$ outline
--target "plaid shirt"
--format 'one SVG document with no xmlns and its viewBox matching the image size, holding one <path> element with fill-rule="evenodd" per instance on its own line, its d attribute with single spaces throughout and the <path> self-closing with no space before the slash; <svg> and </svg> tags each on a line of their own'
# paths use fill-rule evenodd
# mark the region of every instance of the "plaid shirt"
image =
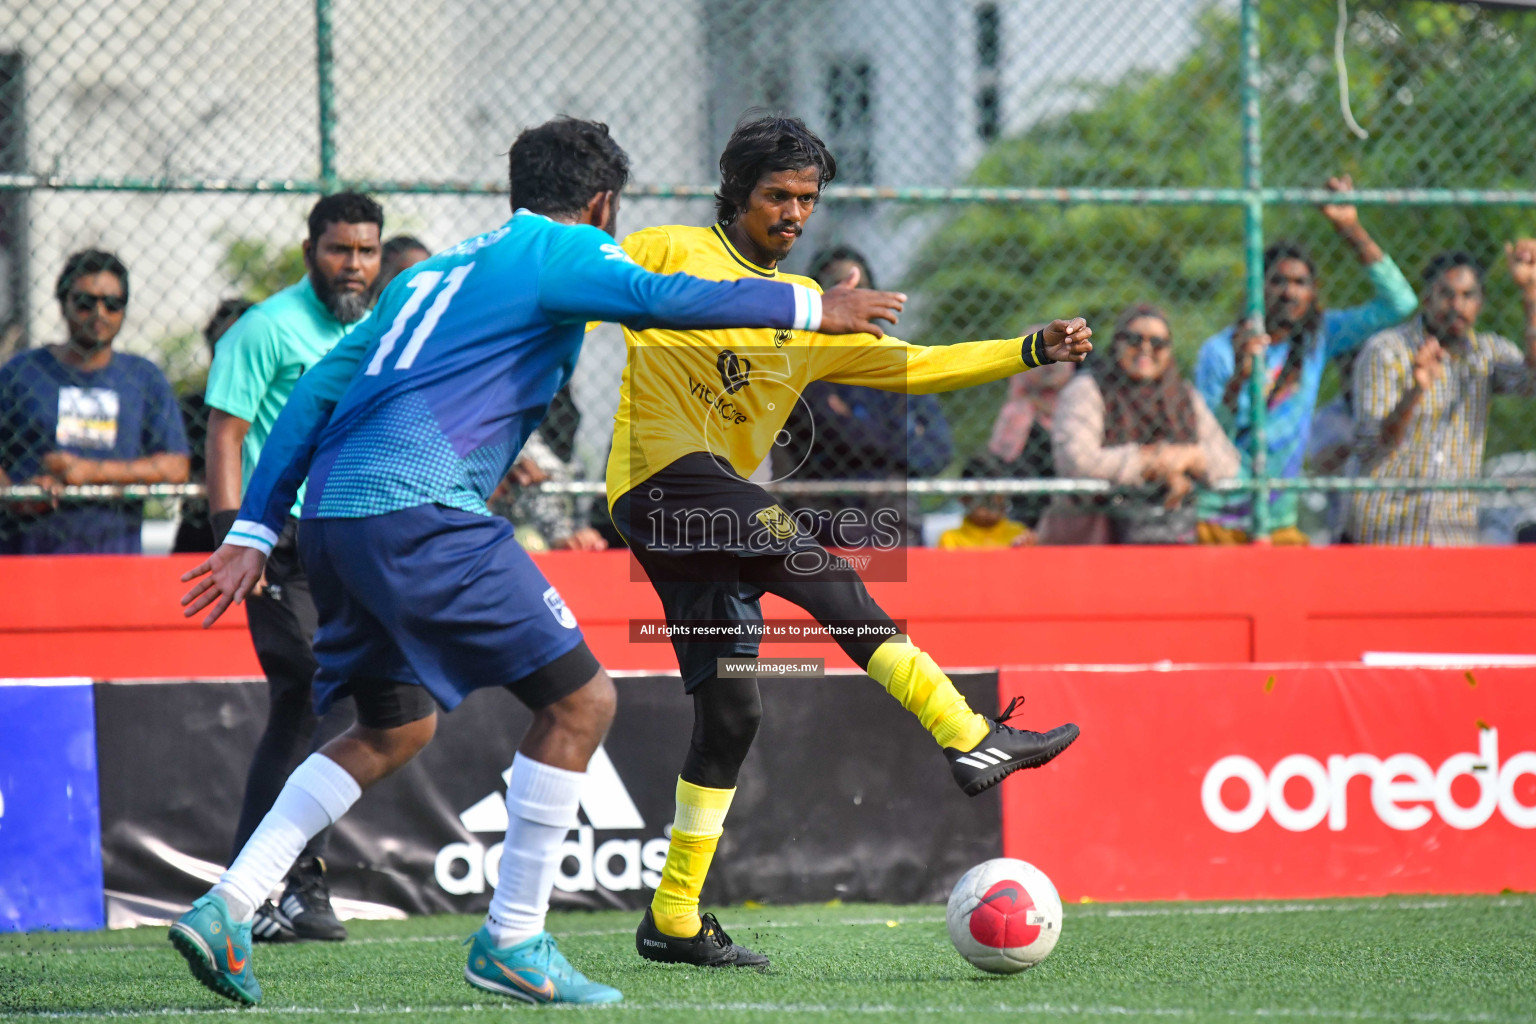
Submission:
<svg viewBox="0 0 1536 1024">
<path fill-rule="evenodd" d="M 1420 317 L 1371 337 L 1356 364 L 1354 382 L 1357 425 L 1357 452 L 1361 474 L 1380 479 L 1406 477 L 1450 479 L 1468 479 L 1480 477 L 1491 398 L 1496 394 L 1536 395 L 1536 371 L 1527 366 L 1522 353 L 1509 341 L 1497 335 L 1473 333 L 1463 345 L 1448 346 L 1442 374 L 1423 395 L 1400 444 L 1386 448 L 1382 436 L 1383 423 L 1413 384 L 1413 358 L 1424 337 Z M 1472 545 L 1477 543 L 1477 493 L 1468 491 L 1372 491 L 1352 495 L 1348 533 L 1358 543 L 1402 545 Z"/>
</svg>

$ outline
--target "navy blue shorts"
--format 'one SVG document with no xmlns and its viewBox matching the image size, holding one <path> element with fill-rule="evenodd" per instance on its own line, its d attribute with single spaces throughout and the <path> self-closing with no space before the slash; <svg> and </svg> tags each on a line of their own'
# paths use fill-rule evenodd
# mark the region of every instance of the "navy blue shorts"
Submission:
<svg viewBox="0 0 1536 1024">
<path fill-rule="evenodd" d="M 320 620 L 313 648 L 319 667 L 313 686 L 316 710 L 322 714 L 333 701 L 373 682 L 423 686 L 442 707 L 451 711 L 475 688 L 507 687 L 530 708 L 543 708 L 582 687 L 598 670 L 572 612 L 516 540 L 508 521 L 429 504 L 378 516 L 303 520 L 298 542 Z"/>
</svg>

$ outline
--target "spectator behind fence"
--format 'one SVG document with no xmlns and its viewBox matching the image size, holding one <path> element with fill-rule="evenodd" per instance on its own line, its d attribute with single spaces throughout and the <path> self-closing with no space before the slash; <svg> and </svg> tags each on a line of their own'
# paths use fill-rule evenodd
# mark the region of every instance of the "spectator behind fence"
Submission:
<svg viewBox="0 0 1536 1024">
<path fill-rule="evenodd" d="M 966 511 L 960 526 L 943 532 L 938 539 L 937 548 L 944 549 L 996 548 L 1026 546 L 1036 544 L 1036 533 L 1023 523 L 1008 517 L 1009 503 L 1006 495 L 982 495 L 963 496 L 961 502 Z M 1006 479 L 1011 476 L 1010 467 L 996 455 L 990 452 L 970 458 L 962 469 L 962 480 L 987 480 Z"/>
<path fill-rule="evenodd" d="M 1300 475 L 1322 377 L 1328 361 L 1354 351 L 1371 335 L 1410 316 L 1418 306 L 1411 284 L 1363 228 L 1353 205 L 1328 204 L 1320 210 L 1365 266 L 1375 292 L 1371 302 L 1343 310 L 1325 310 L 1319 300 L 1315 264 L 1303 248 L 1288 242 L 1275 243 L 1264 252 L 1264 333 L 1255 333 L 1241 325 L 1227 328 L 1202 344 L 1195 372 L 1195 385 L 1240 451 L 1243 477 L 1251 475 L 1252 421 L 1249 379 L 1255 359 L 1263 357 L 1266 401 L 1267 476 L 1288 478 Z M 1246 543 L 1249 539 L 1251 496 L 1209 493 L 1198 500 L 1200 541 L 1221 544 Z M 1307 537 L 1297 527 L 1296 492 L 1272 492 L 1268 508 L 1272 542 L 1284 544 L 1307 544 Z M 1347 176 L 1328 180 L 1329 190 L 1346 191 L 1353 187 Z"/>
<path fill-rule="evenodd" d="M 22 351 L 0 368 L 0 483 L 35 483 L 52 490 L 75 485 L 181 483 L 188 479 L 188 448 L 175 397 L 165 375 L 146 358 L 114 351 L 112 346 L 124 322 L 129 296 L 129 271 L 115 254 L 89 249 L 69 256 L 54 288 L 69 335 L 64 343 Z M 9 506 L 0 516 L 0 554 L 140 553 L 143 501 L 113 500 Z"/>
<path fill-rule="evenodd" d="M 1029 372 L 1018 374 L 1008 380 L 1008 395 L 995 420 L 987 450 L 999 460 L 993 465 L 1004 479 L 1047 479 L 1056 476 L 1050 433 L 1060 393 L 1077 369 L 1073 363 L 1050 363 Z M 1010 496 L 1008 515 L 1034 530 L 1051 499 L 1045 493 Z M 1026 338 L 1044 325 L 1027 328 L 1023 333 Z"/>
<path fill-rule="evenodd" d="M 1145 499 L 1123 496 L 1106 500 L 1060 495 L 1053 501 L 1040 523 L 1041 544 L 1125 544 L 1192 543 L 1195 539 L 1195 509 L 1190 497 L 1194 478 L 1214 483 L 1237 475 L 1239 456 L 1196 389 L 1182 378 L 1174 361 L 1168 316 L 1155 305 L 1137 304 L 1124 311 L 1117 321 L 1108 360 L 1101 359 L 1090 371 L 1076 374 L 1060 394 L 1052 434 L 1055 464 L 1062 476 L 1102 479 L 1122 487 L 1153 483 L 1161 488 L 1158 498 Z"/>
<path fill-rule="evenodd" d="M 343 191 L 320 198 L 310 209 L 303 245 L 304 277 L 249 309 L 220 341 L 210 368 L 206 399 L 208 406 L 207 489 L 216 539 L 222 542 L 236 522 L 241 501 L 268 438 L 301 379 L 370 314 L 376 298 L 385 214 L 373 197 Z M 311 688 L 318 666 L 312 649 L 319 616 L 298 545 L 299 517 L 305 493 L 302 485 L 288 518 L 274 538 L 261 581 L 244 600 L 248 630 L 268 684 L 267 718 L 248 770 L 231 856 L 238 854 L 273 805 L 290 771 L 353 723 L 355 708 L 350 697 L 336 702 L 317 720 Z M 345 938 L 346 932 L 329 901 L 323 856 L 330 829 L 322 830 L 311 839 L 287 876 L 279 907 L 268 901 L 256 909 L 253 927 L 255 942 Z M 369 458 L 389 458 L 396 453 L 379 451 Z"/>
<path fill-rule="evenodd" d="M 380 252 L 380 268 L 375 287 L 376 293 L 381 294 L 395 276 L 431 256 L 431 252 L 423 242 L 413 236 L 403 234 L 394 236 L 383 242 Z"/>
<path fill-rule="evenodd" d="M 536 490 L 536 485 L 546 482 L 566 482 L 574 478 L 573 467 L 555 451 L 538 429 L 529 436 L 519 457 L 488 499 L 490 510 L 514 523 L 516 540 L 528 551 L 567 550 L 603 551 L 610 545 L 602 533 L 589 524 L 576 522 L 576 502 L 571 496 Z"/>
<path fill-rule="evenodd" d="M 785 429 L 789 443 L 776 450 L 776 472 L 803 480 L 898 480 L 936 476 L 948 463 L 952 454 L 951 431 L 937 398 L 932 395 L 908 395 L 865 387 L 817 381 L 807 386 Z M 919 543 L 908 526 L 913 517 L 903 490 L 885 494 L 801 500 L 798 507 L 822 512 L 817 539 L 826 546 L 857 546 L 866 542 L 887 543 L 892 529 L 900 531 L 906 543 Z M 826 290 L 857 274 L 857 287 L 876 288 L 865 258 L 852 248 L 837 247 L 817 255 L 810 273 Z M 873 517 L 879 510 L 889 510 L 891 520 L 876 524 Z M 855 516 L 832 518 L 849 510 L 859 513 Z"/>
<path fill-rule="evenodd" d="M 179 402 L 190 450 L 190 480 L 202 484 L 206 478 L 206 452 L 208 409 L 205 398 L 206 384 L 204 389 L 184 395 Z M 183 500 L 181 517 L 172 551 L 176 553 L 212 552 L 217 547 L 206 498 Z M 223 299 L 202 331 L 211 359 L 215 352 L 218 339 L 254 304 L 251 300 L 241 297 Z"/>
<path fill-rule="evenodd" d="M 1362 471 L 1373 478 L 1475 478 L 1481 474 L 1490 400 L 1497 393 L 1536 397 L 1536 239 L 1521 239 L 1505 247 L 1510 273 L 1521 293 L 1525 318 L 1525 353 L 1503 337 L 1474 330 L 1483 302 L 1482 267 L 1464 251 L 1437 254 L 1424 271 L 1423 315 L 1371 338 L 1357 363 L 1355 385 L 1358 420 L 1357 452 Z M 1374 544 L 1472 545 L 1478 542 L 1476 493 L 1463 491 L 1373 491 L 1353 496 L 1347 535 L 1356 542 Z"/>
</svg>

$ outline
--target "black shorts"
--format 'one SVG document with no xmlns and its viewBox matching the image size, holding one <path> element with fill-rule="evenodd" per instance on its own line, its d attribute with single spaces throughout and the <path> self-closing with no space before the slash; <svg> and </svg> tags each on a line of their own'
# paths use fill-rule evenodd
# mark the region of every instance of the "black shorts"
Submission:
<svg viewBox="0 0 1536 1024">
<path fill-rule="evenodd" d="M 763 624 L 760 597 L 767 591 L 790 599 L 822 621 L 891 623 L 869 597 L 857 575 L 845 561 L 829 553 L 809 532 L 803 532 L 769 492 L 745 479 L 710 454 L 694 453 L 683 457 L 623 495 L 613 504 L 613 522 L 654 585 L 669 624 L 704 622 L 743 627 L 713 639 L 672 639 L 686 691 L 690 692 L 715 673 L 719 657 L 757 657 L 761 639 L 751 627 Z M 863 650 L 848 650 L 856 661 L 868 660 Z"/>
</svg>

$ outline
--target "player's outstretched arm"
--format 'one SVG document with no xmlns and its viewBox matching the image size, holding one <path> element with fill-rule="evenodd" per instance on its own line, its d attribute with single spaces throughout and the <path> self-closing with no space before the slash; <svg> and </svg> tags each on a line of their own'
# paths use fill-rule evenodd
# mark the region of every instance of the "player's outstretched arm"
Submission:
<svg viewBox="0 0 1536 1024">
<path fill-rule="evenodd" d="M 1053 361 L 1081 363 L 1092 350 L 1092 331 L 1082 318 L 1055 321 L 1027 337 L 920 347 L 891 337 L 844 344 L 828 341 L 813 347 L 813 379 L 913 394 L 932 394 L 995 381 Z"/>
<path fill-rule="evenodd" d="M 655 274 L 636 265 L 625 250 L 595 228 L 578 227 L 562 233 L 551 245 L 539 273 L 540 307 L 556 321 L 611 321 L 638 329 L 657 327 L 697 330 L 737 327 L 762 327 L 837 333 L 882 333 L 880 322 L 894 323 L 906 299 L 898 293 L 844 290 L 825 298 L 813 288 L 786 282 L 753 279 L 724 282 L 705 281 L 685 274 Z"/>
<path fill-rule="evenodd" d="M 258 549 L 226 543 L 222 545 L 205 561 L 183 575 L 182 582 L 199 581 L 181 599 L 184 617 L 191 617 L 211 605 L 212 609 L 201 623 L 203 628 L 210 628 L 232 604 L 241 603 L 262 576 L 268 555 Z"/>
</svg>

